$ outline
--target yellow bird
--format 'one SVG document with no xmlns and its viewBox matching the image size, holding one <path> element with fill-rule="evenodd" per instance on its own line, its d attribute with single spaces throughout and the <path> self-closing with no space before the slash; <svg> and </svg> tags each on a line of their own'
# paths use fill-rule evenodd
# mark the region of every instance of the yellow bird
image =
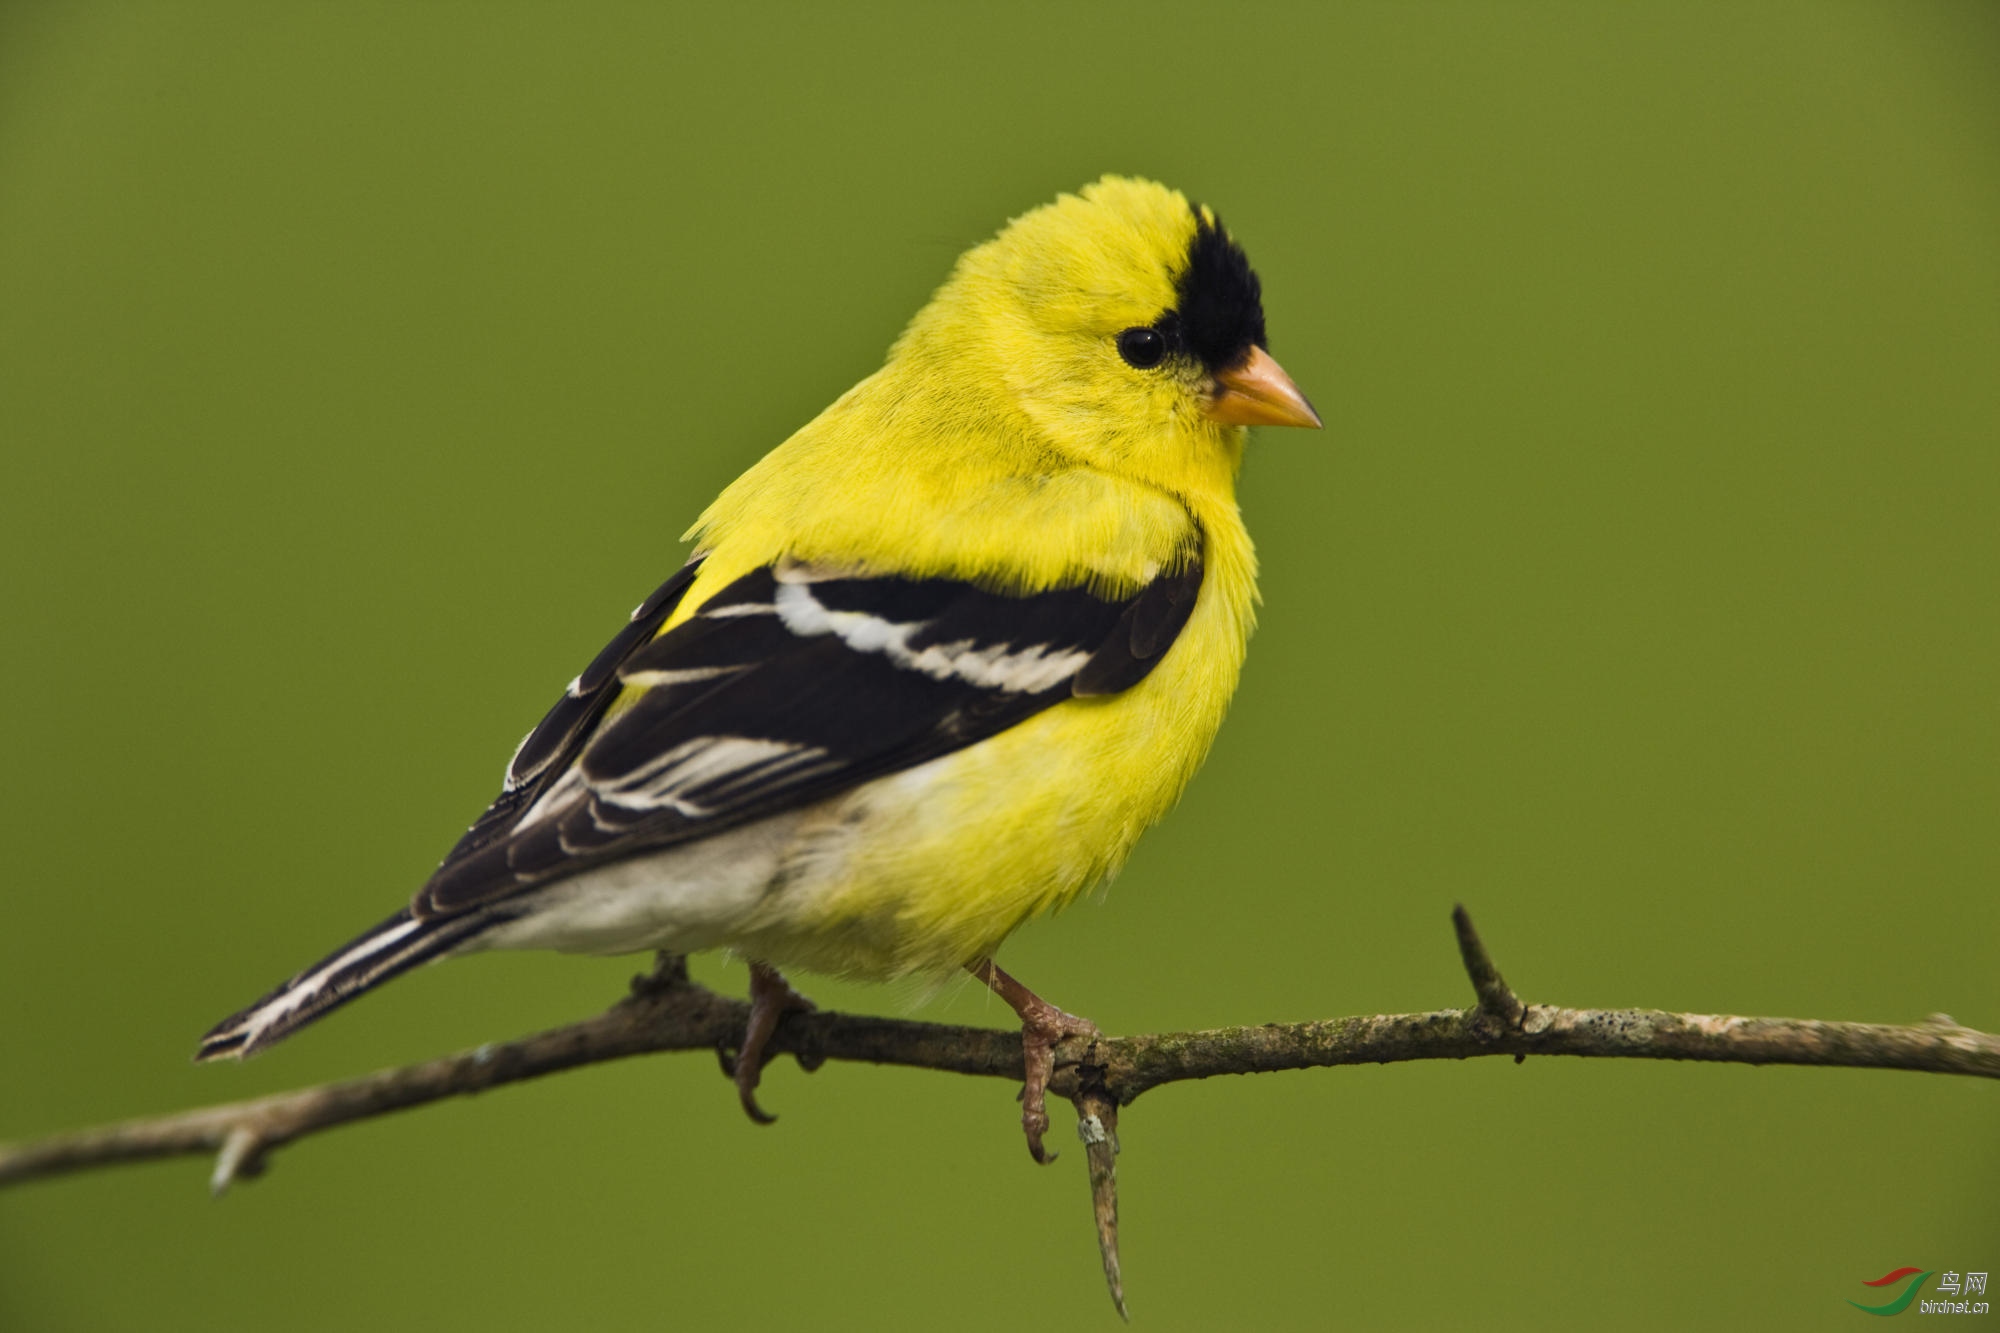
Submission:
<svg viewBox="0 0 2000 1333">
<path fill-rule="evenodd" d="M 1043 1001 L 992 962 L 1010 931 L 1106 880 L 1177 799 L 1209 749 L 1236 685 L 1255 611 L 1255 558 L 1233 494 L 1249 424 L 1320 426 L 1310 404 L 1267 352 L 1259 279 L 1213 212 L 1156 183 L 1109 176 L 1023 216 L 967 255 L 891 348 L 886 363 L 727 487 L 694 526 L 692 558 L 643 602 L 516 750 L 500 794 L 404 909 L 207 1033 L 197 1058 L 249 1055 L 415 964 L 500 947 L 598 953 L 729 948 L 750 961 L 753 1011 L 733 1071 L 751 1117 L 767 1040 L 787 1009 L 808 1008 L 779 968 L 881 980 L 970 969 L 1020 1014 L 1025 1054 L 1024 1130 L 1039 1161 L 1054 1042 L 1097 1029 Z"/>
</svg>

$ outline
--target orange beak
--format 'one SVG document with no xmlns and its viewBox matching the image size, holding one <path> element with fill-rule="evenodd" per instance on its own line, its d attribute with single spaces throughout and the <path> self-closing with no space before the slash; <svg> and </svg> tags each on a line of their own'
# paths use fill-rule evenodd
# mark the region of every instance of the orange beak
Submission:
<svg viewBox="0 0 2000 1333">
<path fill-rule="evenodd" d="M 1279 364 L 1261 348 L 1254 346 L 1238 365 L 1215 375 L 1216 390 L 1205 411 L 1210 420 L 1235 425 L 1269 425 L 1322 428 L 1322 419 Z"/>
</svg>

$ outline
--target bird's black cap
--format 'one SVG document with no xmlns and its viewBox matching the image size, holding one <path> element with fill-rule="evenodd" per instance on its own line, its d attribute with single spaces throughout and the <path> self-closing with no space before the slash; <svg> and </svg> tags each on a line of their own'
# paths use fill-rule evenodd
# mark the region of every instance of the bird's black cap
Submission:
<svg viewBox="0 0 2000 1333">
<path fill-rule="evenodd" d="M 1253 346 L 1267 346 L 1260 282 L 1243 251 L 1210 213 L 1197 207 L 1195 232 L 1189 247 L 1185 266 L 1176 279 L 1176 318 L 1180 343 L 1212 373 L 1237 365 Z"/>
</svg>

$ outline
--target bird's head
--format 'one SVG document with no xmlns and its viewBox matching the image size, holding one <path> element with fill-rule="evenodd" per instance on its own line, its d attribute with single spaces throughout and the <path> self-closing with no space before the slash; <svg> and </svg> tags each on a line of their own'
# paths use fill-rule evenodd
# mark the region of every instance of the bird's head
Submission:
<svg viewBox="0 0 2000 1333">
<path fill-rule="evenodd" d="M 1109 176 L 1014 220 L 995 239 L 966 253 L 949 281 L 906 331 L 893 356 L 951 399 L 1025 417 L 1038 445 L 1088 464 L 1178 489 L 1219 468 L 1233 474 L 1248 424 L 1319 427 L 1319 416 L 1267 350 L 1259 279 L 1213 212 L 1153 182 Z"/>
</svg>

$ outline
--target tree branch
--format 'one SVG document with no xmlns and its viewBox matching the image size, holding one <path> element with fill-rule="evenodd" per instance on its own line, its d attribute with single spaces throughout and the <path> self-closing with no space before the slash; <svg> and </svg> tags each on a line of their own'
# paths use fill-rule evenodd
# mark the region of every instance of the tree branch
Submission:
<svg viewBox="0 0 2000 1333">
<path fill-rule="evenodd" d="M 1148 1090 L 1169 1083 L 1224 1074 L 1497 1055 L 1556 1055 L 1901 1069 L 2000 1078 L 2000 1037 L 1964 1027 L 1942 1013 L 1910 1026 L 1523 1004 L 1507 986 L 1461 906 L 1453 913 L 1459 948 L 1478 1001 L 1473 1008 L 1111 1038 L 1073 1038 L 1058 1046 L 1052 1091 L 1077 1103 L 1107 1281 L 1122 1315 L 1124 1304 L 1118 1257 L 1115 1176 L 1118 1112 Z M 652 973 L 634 980 L 631 994 L 601 1015 L 549 1031 L 338 1083 L 0 1146 L 0 1185 L 119 1163 L 214 1152 L 211 1189 L 259 1174 L 271 1150 L 346 1123 L 587 1065 L 653 1052 L 735 1048 L 746 1025 L 750 1007 L 690 982 L 683 959 L 662 955 Z M 1021 1045 L 1016 1032 L 813 1011 L 786 1016 L 768 1049 L 792 1054 L 809 1070 L 831 1058 L 1018 1080 L 1023 1077 Z"/>
</svg>

